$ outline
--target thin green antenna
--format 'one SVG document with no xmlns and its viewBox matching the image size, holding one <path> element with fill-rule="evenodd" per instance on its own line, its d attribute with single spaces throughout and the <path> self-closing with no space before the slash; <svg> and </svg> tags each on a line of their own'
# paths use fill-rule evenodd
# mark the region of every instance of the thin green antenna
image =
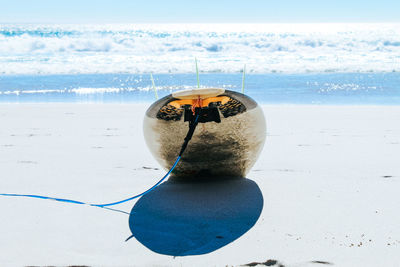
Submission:
<svg viewBox="0 0 400 267">
<path fill-rule="evenodd" d="M 196 71 L 197 79 L 197 87 L 200 88 L 199 77 L 199 73 L 198 69 L 197 58 L 195 58 Z"/>
<path fill-rule="evenodd" d="M 152 86 L 155 93 L 156 100 L 158 100 L 158 96 L 157 89 L 156 89 L 154 80 L 152 74 L 150 73 L 151 80 L 152 82 Z"/>
<path fill-rule="evenodd" d="M 242 84 L 242 91 L 241 89 L 242 94 L 244 94 L 245 80 L 246 65 L 245 63 L 243 69 Z"/>
</svg>

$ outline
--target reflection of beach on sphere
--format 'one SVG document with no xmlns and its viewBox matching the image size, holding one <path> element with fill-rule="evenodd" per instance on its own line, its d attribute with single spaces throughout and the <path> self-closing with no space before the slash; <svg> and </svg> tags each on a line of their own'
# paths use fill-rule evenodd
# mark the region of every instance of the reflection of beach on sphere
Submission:
<svg viewBox="0 0 400 267">
<path fill-rule="evenodd" d="M 226 106 L 230 103 L 219 106 L 219 110 L 221 122 L 219 123 L 212 121 L 199 124 L 174 174 L 178 176 L 202 175 L 213 176 L 231 176 L 242 177 L 246 175 L 255 162 L 264 144 L 266 127 L 263 113 L 257 103 L 250 98 L 242 94 L 226 90 L 221 96 L 226 96 L 238 102 L 230 108 Z M 188 129 L 188 122 L 185 122 L 181 112 L 176 112 L 177 119 L 165 118 L 156 115 L 166 106 L 172 106 L 168 104 L 176 100 L 171 95 L 157 101 L 148 109 L 144 121 L 144 131 L 146 141 L 153 155 L 164 168 L 169 169 L 176 159 Z M 237 108 L 240 102 L 241 108 Z"/>
</svg>

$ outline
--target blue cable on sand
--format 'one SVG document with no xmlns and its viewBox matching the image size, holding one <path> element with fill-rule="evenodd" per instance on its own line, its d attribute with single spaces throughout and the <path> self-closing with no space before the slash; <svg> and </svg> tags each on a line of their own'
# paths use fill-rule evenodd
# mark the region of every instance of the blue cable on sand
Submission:
<svg viewBox="0 0 400 267">
<path fill-rule="evenodd" d="M 24 197 L 51 200 L 68 203 L 73 204 L 83 205 L 87 205 L 95 207 L 105 208 L 107 209 L 129 214 L 129 213 L 119 210 L 112 209 L 108 208 L 108 207 L 124 203 L 144 195 L 155 189 L 157 187 L 167 178 L 174 169 L 178 163 L 181 157 L 179 155 L 172 167 L 163 178 L 160 179 L 157 183 L 147 190 L 139 194 L 120 201 L 110 203 L 100 204 L 96 204 L 83 202 L 69 199 L 51 197 L 47 196 L 28 194 L 18 194 L 0 193 L 0 196 L 13 197 Z"/>
<path fill-rule="evenodd" d="M 103 204 L 89 204 L 90 206 L 101 207 L 107 207 L 120 204 L 134 199 L 144 195 L 155 189 L 157 187 L 167 178 L 174 169 L 178 163 L 181 157 L 179 155 L 172 167 L 163 178 L 160 179 L 157 183 L 147 190 L 139 194 L 123 200 L 115 202 Z"/>
<path fill-rule="evenodd" d="M 101 204 L 88 203 L 69 199 L 59 198 L 52 197 L 39 195 L 29 194 L 0 193 L 0 196 L 11 197 L 22 197 L 43 199 L 47 200 L 51 200 L 68 203 L 72 204 L 85 205 L 107 209 L 128 214 L 127 212 L 115 209 L 110 208 L 108 207 L 120 204 L 140 197 L 150 192 L 160 185 L 171 173 L 173 171 L 180 160 L 183 153 L 187 145 L 191 138 L 198 123 L 199 115 L 199 111 L 194 121 L 189 124 L 189 131 L 182 146 L 182 148 L 175 162 L 169 171 L 155 184 L 150 188 L 143 192 L 137 195 L 130 197 L 126 199 L 114 202 Z"/>
</svg>

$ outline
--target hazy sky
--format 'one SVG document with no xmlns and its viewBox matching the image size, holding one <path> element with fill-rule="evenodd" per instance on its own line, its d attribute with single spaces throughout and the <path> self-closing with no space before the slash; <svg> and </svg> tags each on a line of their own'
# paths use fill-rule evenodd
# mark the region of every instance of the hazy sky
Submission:
<svg viewBox="0 0 400 267">
<path fill-rule="evenodd" d="M 193 1 L 167 0 L 163 1 L 159 0 L 55 0 L 0 0 L 0 23 L 28 22 L 39 23 L 177 23 L 187 22 L 192 23 L 229 23 L 288 22 L 400 22 L 400 0 L 363 0 L 277 0 L 273 1 L 267 0 L 201 0 Z"/>
</svg>

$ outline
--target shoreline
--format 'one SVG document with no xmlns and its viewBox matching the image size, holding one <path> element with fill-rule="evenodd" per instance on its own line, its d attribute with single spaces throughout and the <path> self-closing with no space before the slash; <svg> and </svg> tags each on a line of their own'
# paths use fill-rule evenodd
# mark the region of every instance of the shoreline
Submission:
<svg viewBox="0 0 400 267">
<path fill-rule="evenodd" d="M 103 105 L 107 106 L 116 105 L 126 106 L 139 105 L 148 107 L 157 100 L 152 101 L 154 102 L 149 101 L 115 102 L 111 101 L 105 102 L 47 102 L 0 102 L 0 105 L 17 106 L 17 105 L 26 106 L 35 106 L 39 105 L 50 106 L 60 106 L 75 105 L 79 106 L 90 105 Z M 395 108 L 400 107 L 400 104 L 397 105 L 393 104 L 318 104 L 311 104 L 281 103 L 267 103 L 256 101 L 260 106 L 264 108 L 269 107 L 316 107 L 327 108 L 331 107 L 358 108 L 379 108 L 390 107 Z"/>
</svg>

